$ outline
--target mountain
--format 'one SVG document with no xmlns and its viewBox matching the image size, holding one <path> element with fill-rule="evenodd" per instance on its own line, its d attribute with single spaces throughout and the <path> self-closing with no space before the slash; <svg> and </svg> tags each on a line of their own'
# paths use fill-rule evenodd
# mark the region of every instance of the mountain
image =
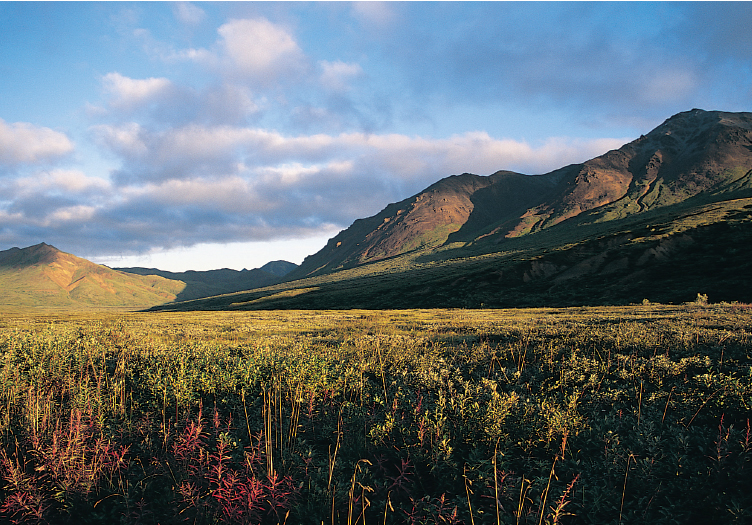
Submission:
<svg viewBox="0 0 752 525">
<path fill-rule="evenodd" d="M 434 248 L 442 245 L 453 235 L 463 235 L 467 228 L 482 229 L 487 222 L 506 217 L 516 217 L 529 207 L 537 203 L 540 195 L 550 193 L 556 185 L 556 177 L 533 177 L 511 172 L 499 172 L 489 177 L 467 174 L 445 178 L 414 196 L 389 206 L 373 217 L 357 220 L 348 228 L 330 240 L 320 252 L 306 258 L 300 267 L 290 273 L 289 277 L 299 278 L 349 268 L 413 251 Z"/>
<path fill-rule="evenodd" d="M 156 276 L 139 276 L 120 272 L 61 251 L 52 246 L 42 243 L 28 248 L 13 248 L 0 252 L 0 306 L 102 307 L 147 307 L 175 300 L 186 284 Z"/>
<path fill-rule="evenodd" d="M 286 282 L 242 293 L 168 306 L 172 309 L 355 308 L 558 306 L 593 304 L 621 304 L 644 300 L 667 302 L 691 301 L 699 293 L 708 294 L 711 300 L 752 301 L 752 113 L 733 113 L 695 109 L 673 116 L 644 136 L 584 163 L 570 165 L 540 176 L 501 171 L 489 176 L 466 174 L 444 178 L 416 195 L 388 206 L 372 217 L 357 220 L 286 276 Z"/>
<path fill-rule="evenodd" d="M 150 268 L 133 267 L 129 268 L 116 268 L 117 271 L 145 276 L 156 275 L 172 280 L 185 282 L 185 287 L 177 296 L 176 300 L 188 300 L 224 294 L 266 286 L 279 282 L 286 275 L 298 266 L 286 261 L 272 261 L 257 269 L 239 271 L 225 268 L 216 270 L 204 271 L 171 272 Z"/>
<path fill-rule="evenodd" d="M 726 195 L 752 189 L 752 113 L 707 112 L 696 109 L 673 116 L 648 134 L 618 149 L 581 164 L 571 165 L 543 175 L 532 176 L 503 171 L 487 176 L 467 174 L 445 178 L 414 196 L 389 206 L 373 217 L 358 220 L 336 236 L 319 252 L 307 258 L 290 276 L 298 278 L 323 274 L 403 254 L 410 251 L 430 249 L 454 243 L 498 242 L 544 230 L 577 217 L 588 223 L 604 222 L 683 202 L 699 195 Z"/>
<path fill-rule="evenodd" d="M 278 277 L 283 277 L 290 273 L 298 267 L 298 265 L 287 261 L 282 260 L 272 261 L 267 263 L 258 269 L 270 273 Z"/>
</svg>

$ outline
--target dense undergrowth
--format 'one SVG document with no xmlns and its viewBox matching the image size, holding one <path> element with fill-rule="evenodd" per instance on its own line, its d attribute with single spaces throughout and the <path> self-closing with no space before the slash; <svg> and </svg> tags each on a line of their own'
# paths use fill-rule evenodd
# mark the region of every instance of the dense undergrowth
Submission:
<svg viewBox="0 0 752 525">
<path fill-rule="evenodd" d="M 172 523 L 462 523 L 469 524 L 616 523 L 752 523 L 752 338 L 752 310 L 742 305 L 665 307 L 649 306 L 555 310 L 474 310 L 129 314 L 5 317 L 0 323 L 0 519 L 7 522 L 167 524 Z"/>
</svg>

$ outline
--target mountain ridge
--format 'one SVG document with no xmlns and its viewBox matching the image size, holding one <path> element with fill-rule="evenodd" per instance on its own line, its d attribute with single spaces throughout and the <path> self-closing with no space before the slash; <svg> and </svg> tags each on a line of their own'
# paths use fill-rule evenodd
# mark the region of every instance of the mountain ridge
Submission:
<svg viewBox="0 0 752 525">
<path fill-rule="evenodd" d="M 279 282 L 283 276 L 298 265 L 284 261 L 271 261 L 259 269 L 238 271 L 226 269 L 209 271 L 169 272 L 156 269 L 136 268 L 110 268 L 62 251 L 43 242 L 26 248 L 13 247 L 0 253 L 0 306 L 39 306 L 88 308 L 104 306 L 109 307 L 146 308 L 169 302 L 194 299 L 255 288 Z"/>
<path fill-rule="evenodd" d="M 184 272 L 174 272 L 161 270 L 154 268 L 131 267 L 125 268 L 115 268 L 116 270 L 137 275 L 158 275 L 165 278 L 184 282 L 187 286 L 177 295 L 176 300 L 189 300 L 229 293 L 272 285 L 280 281 L 298 266 L 287 261 L 278 260 L 269 262 L 259 268 L 249 270 L 245 269 L 240 271 L 226 268 L 204 271 L 189 270 Z"/>
<path fill-rule="evenodd" d="M 358 220 L 329 241 L 323 249 L 307 258 L 289 277 L 297 278 L 315 276 L 397 256 L 414 249 L 434 249 L 456 243 L 498 243 L 506 239 L 533 234 L 579 217 L 594 222 L 606 222 L 682 202 L 702 194 L 752 190 L 752 113 L 732 113 L 694 109 L 671 117 L 646 135 L 583 163 L 569 165 L 542 175 L 527 175 L 502 170 L 488 176 L 465 174 L 446 177 L 407 199 L 388 205 L 376 215 Z"/>
</svg>

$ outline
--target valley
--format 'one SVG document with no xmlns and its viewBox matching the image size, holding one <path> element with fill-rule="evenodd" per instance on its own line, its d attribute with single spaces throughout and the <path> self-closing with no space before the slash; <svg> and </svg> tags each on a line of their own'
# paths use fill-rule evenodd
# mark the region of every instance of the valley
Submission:
<svg viewBox="0 0 752 525">
<path fill-rule="evenodd" d="M 439 523 L 455 524 L 748 523 L 752 514 L 752 429 L 752 115 L 694 110 L 676 115 L 645 136 L 594 159 L 537 176 L 503 171 L 487 176 L 465 174 L 448 177 L 368 218 L 358 219 L 299 265 L 277 260 L 255 269 L 172 272 L 151 268 L 107 268 L 44 244 L 0 251 L 0 519 L 4 523 L 217 523 L 280 524 Z"/>
</svg>

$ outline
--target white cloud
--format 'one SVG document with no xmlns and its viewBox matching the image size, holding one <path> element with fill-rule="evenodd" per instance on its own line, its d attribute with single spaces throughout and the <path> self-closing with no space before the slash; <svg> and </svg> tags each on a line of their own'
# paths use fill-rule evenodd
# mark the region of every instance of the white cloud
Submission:
<svg viewBox="0 0 752 525">
<path fill-rule="evenodd" d="M 148 132 L 135 123 L 119 126 L 102 125 L 96 128 L 103 141 L 124 158 L 126 172 L 131 162 L 149 164 L 151 174 L 162 172 L 171 176 L 176 176 L 168 167 L 181 166 L 183 170 L 180 176 L 187 179 L 207 171 L 219 176 L 227 173 L 228 168 L 238 174 L 238 165 L 268 173 L 274 170 L 304 172 L 315 165 L 328 166 L 348 166 L 353 173 L 368 173 L 395 180 L 414 181 L 429 184 L 444 176 L 465 172 L 488 174 L 503 168 L 528 173 L 543 173 L 570 163 L 581 162 L 622 145 L 625 141 L 618 139 L 578 140 L 563 138 L 554 138 L 536 146 L 520 141 L 494 138 L 483 132 L 472 132 L 440 139 L 394 134 L 345 133 L 338 135 L 323 134 L 290 136 L 264 129 L 233 126 L 202 126 L 194 124 L 157 133 Z"/>
<path fill-rule="evenodd" d="M 294 38 L 283 28 L 270 22 L 264 18 L 256 19 L 237 19 L 231 20 L 219 27 L 218 32 L 221 38 L 221 45 L 232 68 L 240 74 L 254 79 L 264 84 L 269 84 L 281 75 L 297 70 L 302 67 L 304 55 Z"/>
<path fill-rule="evenodd" d="M 260 111 L 259 105 L 254 98 L 252 92 L 245 86 L 228 83 L 209 89 L 195 97 L 194 104 L 199 108 L 198 115 L 204 122 L 242 122 L 247 116 L 252 115 Z"/>
<path fill-rule="evenodd" d="M 3 232 L 3 229 L 9 226 L 23 225 L 27 221 L 22 212 L 9 212 L 3 209 L 0 209 L 0 232 L 0 240 L 6 241 L 6 237 L 12 236 L 13 232 Z"/>
<path fill-rule="evenodd" d="M 162 53 L 161 58 L 166 61 L 182 61 L 186 60 L 209 66 L 215 66 L 217 62 L 217 58 L 215 54 L 206 49 L 200 48 L 187 48 L 189 49 L 176 50 L 170 49 L 168 53 Z"/>
<path fill-rule="evenodd" d="M 174 158 L 211 159 L 232 154 L 234 148 L 242 144 L 249 144 L 257 142 L 258 130 L 231 126 L 214 126 L 208 127 L 197 125 L 190 125 L 172 130 L 159 136 L 158 153 L 160 159 L 168 160 Z"/>
<path fill-rule="evenodd" d="M 383 135 L 369 134 L 350 134 L 338 136 L 337 141 L 362 151 L 370 164 L 380 166 L 384 172 L 405 180 L 422 180 L 429 184 L 445 176 L 465 172 L 480 174 L 489 174 L 501 169 L 517 170 L 526 173 L 543 173 L 569 163 L 580 162 L 603 153 L 612 147 L 619 147 L 624 143 L 617 139 L 586 141 L 567 139 L 552 139 L 535 148 L 526 142 L 507 139 L 496 139 L 483 132 L 469 132 L 443 139 L 435 139 L 394 134 Z"/>
<path fill-rule="evenodd" d="M 25 193 L 40 193 L 50 191 L 56 191 L 75 194 L 91 191 L 106 191 L 110 189 L 110 184 L 107 180 L 97 177 L 91 177 L 79 170 L 64 170 L 60 169 L 41 173 L 34 176 L 17 179 L 16 184 L 19 189 Z"/>
<path fill-rule="evenodd" d="M 68 137 L 63 133 L 55 131 L 49 128 L 36 126 L 30 123 L 18 122 L 9 124 L 0 118 L 0 166 L 7 165 L 13 165 L 21 163 L 33 163 L 50 160 L 67 154 L 73 151 L 74 145 Z"/>
<path fill-rule="evenodd" d="M 343 177 L 349 177 L 354 171 L 354 163 L 351 161 L 333 161 L 326 164 L 320 165 L 315 164 L 307 165 L 295 162 L 274 166 L 263 166 L 254 170 L 256 176 L 260 182 L 272 186 L 294 187 L 307 180 L 311 180 L 325 173 Z"/>
<path fill-rule="evenodd" d="M 62 208 L 53 211 L 47 215 L 43 223 L 45 225 L 57 226 L 59 222 L 83 222 L 91 220 L 97 212 L 96 208 L 88 205 L 76 205 L 73 206 Z"/>
<path fill-rule="evenodd" d="M 187 180 L 181 180 L 171 179 L 158 184 L 150 183 L 143 186 L 135 186 L 123 188 L 122 194 L 126 199 L 146 200 L 168 206 L 191 206 L 216 209 L 226 213 L 258 213 L 270 209 L 270 204 L 257 198 L 250 183 L 246 180 L 236 176 L 230 176 L 213 179 L 204 179 L 198 178 Z"/>
<path fill-rule="evenodd" d="M 187 25 L 197 25 L 205 19 L 206 15 L 203 9 L 200 8 L 195 5 L 188 2 L 179 2 L 174 5 L 174 10 L 176 18 Z"/>
<path fill-rule="evenodd" d="M 330 90 L 340 92 L 349 90 L 348 81 L 351 79 L 356 78 L 362 75 L 363 71 L 360 65 L 355 63 L 346 63 L 341 61 L 329 62 L 324 60 L 319 62 L 322 72 L 320 76 L 320 80 L 324 87 Z"/>
<path fill-rule="evenodd" d="M 138 123 L 132 122 L 119 125 L 102 125 L 94 126 L 92 129 L 96 138 L 105 145 L 117 153 L 131 159 L 145 156 L 149 150 L 144 137 L 145 133 L 141 126 Z"/>
<path fill-rule="evenodd" d="M 114 108 L 129 110 L 144 105 L 165 94 L 172 88 L 172 83 L 166 78 L 133 79 L 122 75 L 116 72 L 111 72 L 103 77 L 103 84 L 105 89 L 112 97 L 110 104 Z"/>
</svg>

